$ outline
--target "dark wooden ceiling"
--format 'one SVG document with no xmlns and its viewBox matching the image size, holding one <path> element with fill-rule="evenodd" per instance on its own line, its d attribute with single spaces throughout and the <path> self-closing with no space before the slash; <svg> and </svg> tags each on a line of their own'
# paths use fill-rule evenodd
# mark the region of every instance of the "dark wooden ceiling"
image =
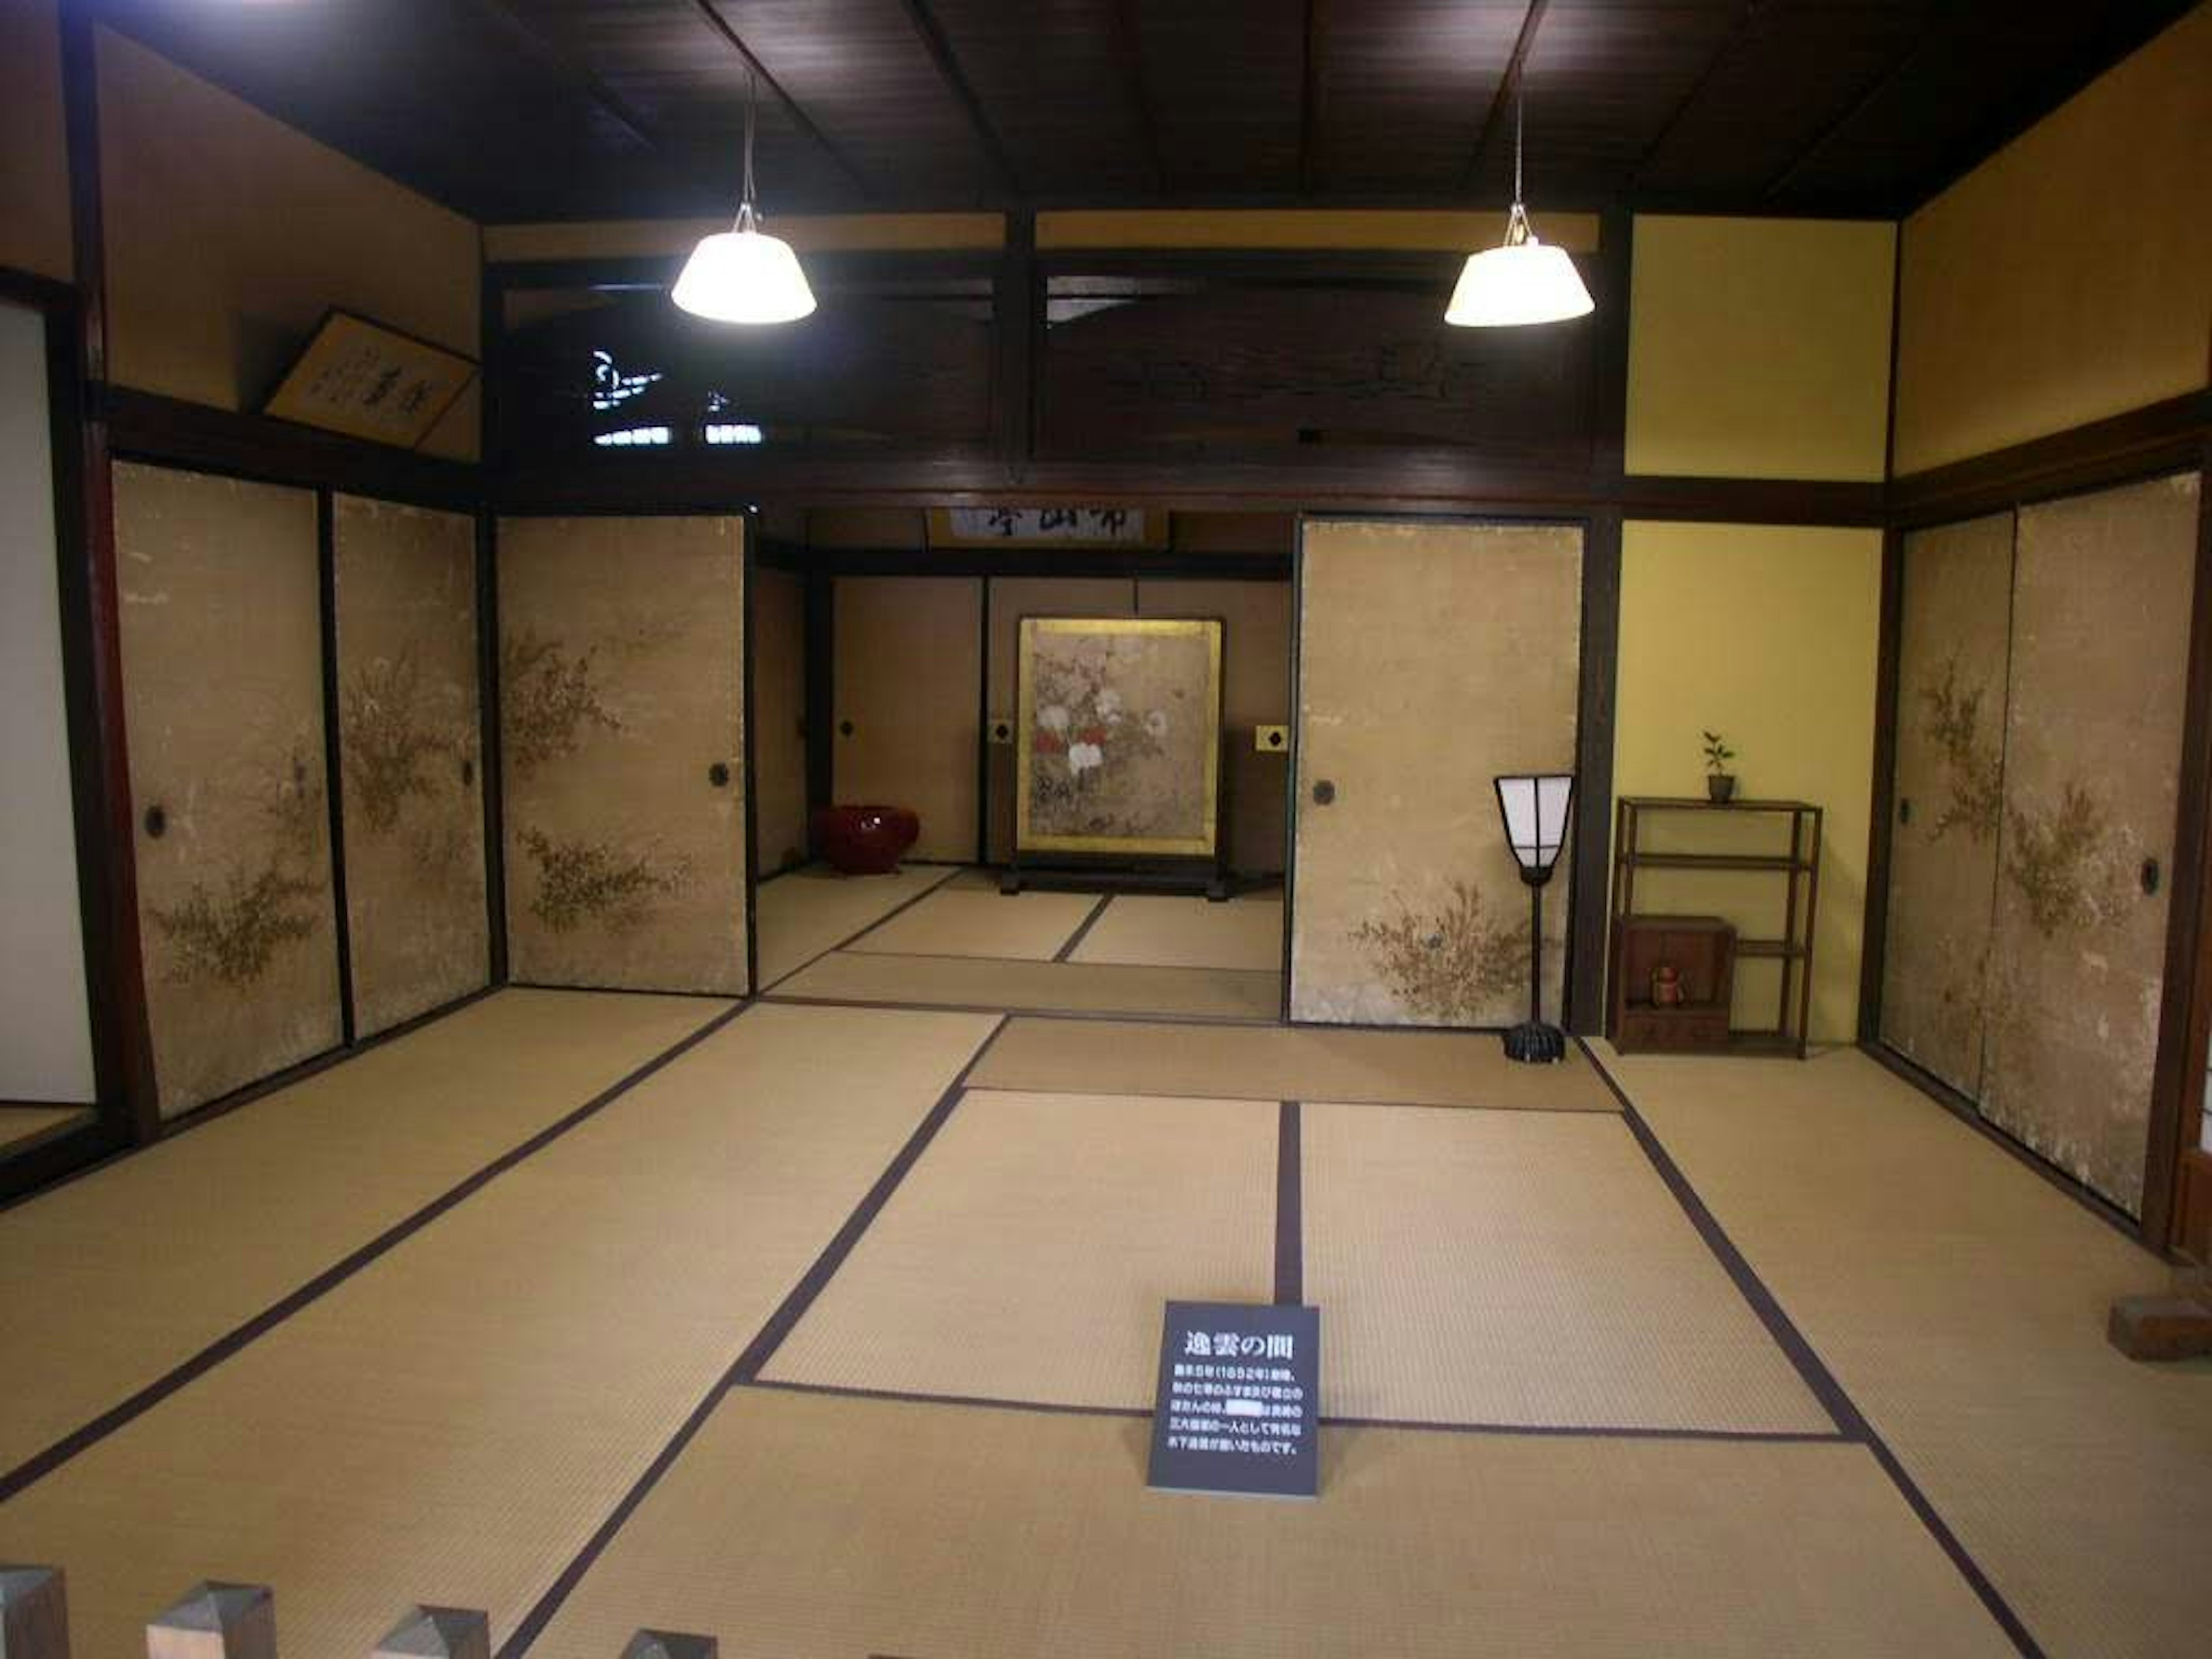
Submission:
<svg viewBox="0 0 2212 1659">
<path fill-rule="evenodd" d="M 290 123 L 461 211 L 488 222 L 718 212 L 732 206 L 748 68 L 763 76 L 759 177 L 769 211 L 1285 203 L 1355 205 L 1499 204 L 1510 186 L 1514 70 L 1525 84 L 1528 192 L 1534 205 L 1893 215 L 1916 205 L 2189 8 L 2191 0 L 64 0 L 93 6 L 116 27 Z"/>
</svg>

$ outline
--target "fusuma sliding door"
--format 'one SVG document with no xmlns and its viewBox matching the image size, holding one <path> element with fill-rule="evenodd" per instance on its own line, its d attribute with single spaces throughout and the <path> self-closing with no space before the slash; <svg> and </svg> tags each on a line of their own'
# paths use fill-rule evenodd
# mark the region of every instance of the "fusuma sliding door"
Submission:
<svg viewBox="0 0 2212 1659">
<path fill-rule="evenodd" d="M 979 578 L 839 577 L 835 586 L 835 720 L 833 791 L 839 802 L 902 805 L 918 812 L 921 832 L 910 856 L 925 861 L 969 862 L 975 858 L 978 837 L 978 748 L 981 739 L 982 586 Z"/>
<path fill-rule="evenodd" d="M 2159 1027 L 2197 537 L 2199 478 L 2188 474 L 2022 508 L 2020 512 L 2004 772 L 2003 848 L 1986 1006 L 1989 1026 L 1982 1108 L 1990 1119 L 2125 1210 L 2140 1212 Z"/>
<path fill-rule="evenodd" d="M 337 1044 L 342 1036 L 325 760 L 317 501 L 313 492 L 125 463 L 114 468 L 114 514 L 131 786 L 137 823 L 136 867 L 146 993 L 160 1111 L 169 1117 Z"/>
<path fill-rule="evenodd" d="M 1905 540 L 1892 862 L 1881 1028 L 1882 1041 L 1972 1099 L 1986 1119 L 2125 1211 L 2140 1213 L 2162 996 L 2201 480 L 2191 473 L 2022 507 L 2015 513 L 1914 533 Z"/>
<path fill-rule="evenodd" d="M 499 526 L 500 706 L 505 795 L 506 884 L 511 977 L 523 983 L 736 994 L 749 989 L 744 744 L 744 521 L 735 518 L 505 519 Z"/>
<path fill-rule="evenodd" d="M 1291 1018 L 1310 1022 L 1461 1026 L 1508 1024 L 1526 1016 L 1529 956 L 1528 896 L 1503 837 L 1492 779 L 1505 771 L 1571 771 L 1575 765 L 1579 681 L 1582 532 L 1577 526 L 1317 520 L 1304 525 L 1299 562 L 1297 790 L 1290 995 Z M 1553 1018 L 1560 1008 L 1571 873 L 1564 854 L 1545 905 L 1545 1000 Z"/>
<path fill-rule="evenodd" d="M 476 581 L 476 522 L 473 517 L 341 495 L 333 498 L 334 603 L 345 885 L 356 1036 L 368 1036 L 482 988 L 489 978 Z"/>
<path fill-rule="evenodd" d="M 1997 878 L 2014 521 L 2011 512 L 1912 533 L 1905 540 L 1899 670 L 1893 827 L 1880 1035 L 1889 1046 L 1969 1097 L 1978 1096 L 1983 1075 L 1984 1000 Z"/>
</svg>

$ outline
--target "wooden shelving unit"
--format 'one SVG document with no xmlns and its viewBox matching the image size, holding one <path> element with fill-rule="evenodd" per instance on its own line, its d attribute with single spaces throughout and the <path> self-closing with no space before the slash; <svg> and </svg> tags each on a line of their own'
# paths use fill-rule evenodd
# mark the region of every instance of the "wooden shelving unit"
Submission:
<svg viewBox="0 0 2212 1659">
<path fill-rule="evenodd" d="M 1640 870 L 1763 873 L 1778 878 L 1783 921 L 1778 936 L 1738 936 L 1733 943 L 1735 959 L 1776 960 L 1781 963 L 1776 1021 L 1772 1027 L 1729 1028 L 1728 1050 L 1738 1054 L 1806 1056 L 1823 814 L 1819 805 L 1796 800 L 1745 800 L 1720 805 L 1696 798 L 1622 797 L 1617 801 L 1610 960 L 1619 962 L 1624 922 L 1638 915 L 1637 875 Z M 1645 845 L 1650 821 L 1656 816 L 1706 815 L 1710 822 L 1775 822 L 1777 842 L 1785 824 L 1788 846 L 1769 852 L 1655 851 Z M 1619 987 L 1608 1003 L 1614 1012 L 1609 1035 L 1618 1032 L 1623 999 Z"/>
</svg>

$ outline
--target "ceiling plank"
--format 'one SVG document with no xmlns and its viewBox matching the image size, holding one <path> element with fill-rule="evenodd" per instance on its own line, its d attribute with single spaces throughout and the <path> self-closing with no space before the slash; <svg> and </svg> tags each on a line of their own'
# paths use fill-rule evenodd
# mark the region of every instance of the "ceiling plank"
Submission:
<svg viewBox="0 0 2212 1659">
<path fill-rule="evenodd" d="M 610 117 L 645 146 L 668 155 L 671 147 L 666 137 L 586 64 L 577 63 L 506 0 L 474 0 L 480 11 L 544 68 L 586 94 Z"/>
<path fill-rule="evenodd" d="M 1459 185 L 1462 194 L 1473 191 L 1480 176 L 1483 162 L 1499 131 L 1509 100 L 1517 95 L 1524 66 L 1549 0 L 1531 0 L 1504 72 L 1468 158 Z"/>
<path fill-rule="evenodd" d="M 1637 161 L 1630 174 L 1631 189 L 1643 179 L 1686 118 L 1751 32 L 1762 9 L 1762 0 L 1747 0 L 1734 26 L 1720 40 L 1705 70 L 1697 76 Z"/>
<path fill-rule="evenodd" d="M 1829 146 L 1884 96 L 1923 58 L 1937 36 L 1932 13 L 1918 34 L 1842 112 L 1816 131 L 1762 186 L 1759 198 L 1764 204 L 1784 193 Z"/>
<path fill-rule="evenodd" d="M 1318 192 L 1322 184 L 1320 135 L 1326 116 L 1327 77 L 1326 59 L 1328 0 L 1304 0 L 1304 73 L 1302 91 L 1298 173 L 1300 194 L 1310 196 Z"/>
<path fill-rule="evenodd" d="M 693 0 L 701 15 L 743 60 L 750 70 L 785 108 L 793 124 L 826 155 L 866 202 L 881 200 L 881 193 L 844 151 L 830 139 L 753 53 L 711 0 Z"/>
<path fill-rule="evenodd" d="M 1144 68 L 1141 23 L 1136 10 L 1136 0 L 1114 0 L 1111 9 L 1115 55 L 1127 92 L 1136 113 L 1141 141 L 1154 192 L 1164 196 L 1167 192 L 1166 172 Z"/>
<path fill-rule="evenodd" d="M 954 50 L 924 0 L 901 0 L 902 6 L 943 81 L 966 114 L 978 142 L 1006 190 L 1017 198 L 1024 194 L 1021 176 L 999 133 L 960 65 Z"/>
</svg>

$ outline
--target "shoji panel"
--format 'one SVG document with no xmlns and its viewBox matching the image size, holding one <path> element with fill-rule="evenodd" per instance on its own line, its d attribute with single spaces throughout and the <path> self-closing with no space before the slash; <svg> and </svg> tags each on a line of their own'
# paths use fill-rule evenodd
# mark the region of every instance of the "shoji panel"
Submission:
<svg viewBox="0 0 2212 1659">
<path fill-rule="evenodd" d="M 0 938 L 0 1101 L 90 1104 L 95 1093 L 79 887 L 63 657 L 45 319 L 35 310 L 0 303 L 0 914 L 8 919 Z"/>
<path fill-rule="evenodd" d="M 511 977 L 529 983 L 731 994 L 747 989 L 742 681 L 744 606 L 743 520 L 734 518 L 507 519 L 500 524 L 498 566 L 506 886 Z"/>
<path fill-rule="evenodd" d="M 982 585 L 979 578 L 840 577 L 835 587 L 835 684 L 834 793 L 841 803 L 906 805 L 920 814 L 921 832 L 911 855 L 922 860 L 973 861 L 977 841 L 977 747 L 981 737 L 977 702 L 981 665 Z"/>
<path fill-rule="evenodd" d="M 1254 748 L 1254 728 L 1260 724 L 1289 724 L 1291 585 L 1281 581 L 1145 580 L 1139 585 L 1139 614 L 1150 617 L 1182 616 L 1221 618 L 1224 623 L 1224 726 L 1223 759 L 1226 799 L 1224 842 L 1231 868 L 1245 873 L 1279 873 L 1287 863 L 1285 796 L 1288 754 L 1261 752 Z"/>
<path fill-rule="evenodd" d="M 483 987 L 489 978 L 478 678 L 474 519 L 342 495 L 333 499 L 334 583 L 344 866 L 356 1035 L 370 1036 Z"/>
<path fill-rule="evenodd" d="M 1999 892 L 1987 996 L 1988 1037 L 1983 1109 L 1988 1117 L 2129 1212 L 2139 1212 L 2167 921 L 2200 483 L 2193 473 L 2023 508 L 2019 516 Z"/>
<path fill-rule="evenodd" d="M 171 1116 L 337 1044 L 341 1037 L 323 704 L 317 498 L 310 492 L 125 463 L 114 468 L 114 515 L 121 596 L 121 638 L 143 951 L 160 1110 Z"/>
<path fill-rule="evenodd" d="M 1492 779 L 1503 771 L 1572 769 L 1576 754 L 1582 551 L 1580 527 L 1404 522 L 1314 521 L 1304 526 L 1300 584 L 1299 742 L 1291 979 L 1292 1018 L 1304 1021 L 1452 1026 L 1507 1024 L 1527 1015 L 1528 900 L 1502 833 Z M 1571 872 L 1564 855 L 1545 902 L 1546 1007 L 1559 1010 Z"/>
<path fill-rule="evenodd" d="M 749 728 L 753 740 L 757 869 L 763 876 L 804 860 L 808 844 L 805 708 L 805 583 L 800 576 L 787 571 L 761 568 L 755 571 L 752 597 L 753 681 L 754 706 Z"/>
<path fill-rule="evenodd" d="M 1024 616 L 1121 617 L 1136 615 L 1136 583 L 1123 578 L 994 578 L 988 586 L 988 702 L 990 715 L 1012 720 L 1017 714 L 1018 623 Z M 1016 787 L 1015 751 L 1011 744 L 991 744 L 988 751 L 988 855 L 994 863 L 1010 859 L 1015 842 Z"/>
<path fill-rule="evenodd" d="M 1979 1095 L 1983 1070 L 1984 991 L 1998 870 L 2014 522 L 2009 513 L 1912 533 L 1905 539 L 1893 837 L 1881 1030 L 1883 1042 L 1970 1097 Z"/>
</svg>

